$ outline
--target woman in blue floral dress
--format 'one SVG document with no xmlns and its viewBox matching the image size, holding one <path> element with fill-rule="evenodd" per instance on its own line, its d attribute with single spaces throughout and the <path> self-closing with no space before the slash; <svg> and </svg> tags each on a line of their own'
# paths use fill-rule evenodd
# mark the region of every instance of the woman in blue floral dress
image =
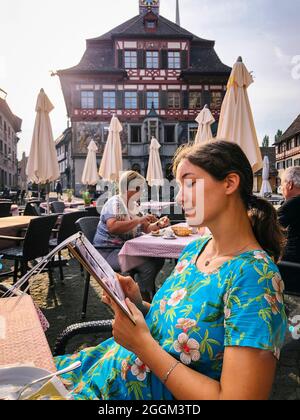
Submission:
<svg viewBox="0 0 300 420">
<path fill-rule="evenodd" d="M 268 202 L 252 197 L 253 177 L 252 169 L 245 155 L 237 145 L 227 142 L 216 142 L 199 147 L 186 148 L 176 157 L 174 166 L 180 189 L 177 199 L 184 206 L 187 219 L 191 226 L 207 226 L 213 235 L 191 243 L 183 252 L 174 271 L 156 295 L 151 306 L 145 305 L 145 317 L 137 308 L 142 304 L 138 287 L 131 278 L 120 277 L 121 284 L 128 298 L 127 303 L 136 320 L 136 326 L 105 296 L 104 301 L 112 306 L 115 313 L 113 332 L 114 337 L 94 348 L 87 349 L 73 356 L 64 356 L 56 359 L 57 367 L 61 368 L 74 360 L 82 360 L 81 368 L 64 376 L 64 381 L 73 391 L 74 399 L 134 400 L 207 399 L 267 399 L 272 387 L 276 366 L 284 340 L 286 328 L 286 319 L 283 301 L 284 286 L 275 262 L 279 260 L 282 244 L 282 235 L 273 208 Z"/>
</svg>

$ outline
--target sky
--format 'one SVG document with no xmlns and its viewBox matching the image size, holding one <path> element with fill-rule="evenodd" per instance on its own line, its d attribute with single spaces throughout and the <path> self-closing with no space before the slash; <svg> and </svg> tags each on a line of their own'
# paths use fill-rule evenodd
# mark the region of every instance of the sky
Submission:
<svg viewBox="0 0 300 420">
<path fill-rule="evenodd" d="M 50 0 L 1 0 L 0 39 L 0 87 L 8 93 L 7 101 L 13 112 L 23 120 L 22 131 L 18 148 L 19 158 L 23 152 L 29 153 L 35 117 L 35 105 L 38 92 L 42 86 L 55 107 L 51 115 L 54 138 L 58 137 L 67 126 L 66 110 L 58 77 L 51 77 L 51 72 L 76 65 L 80 60 L 85 50 L 85 39 L 97 37 L 130 18 L 138 14 L 138 0 Z M 200 37 L 216 41 L 216 52 L 225 64 L 232 66 L 238 56 L 242 56 L 248 70 L 253 72 L 255 83 L 250 86 L 248 90 L 258 136 L 260 142 L 266 133 L 272 141 L 278 129 L 285 131 L 300 113 L 300 0 L 180 0 L 181 26 Z M 167 18 L 174 21 L 176 0 L 161 0 L 160 13 Z"/>
</svg>

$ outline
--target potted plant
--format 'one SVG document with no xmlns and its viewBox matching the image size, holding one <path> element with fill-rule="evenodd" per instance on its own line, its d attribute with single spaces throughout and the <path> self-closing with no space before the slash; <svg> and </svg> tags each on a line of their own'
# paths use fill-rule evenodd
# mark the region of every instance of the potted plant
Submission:
<svg viewBox="0 0 300 420">
<path fill-rule="evenodd" d="M 70 203 L 72 203 L 73 197 L 73 190 L 71 189 L 67 189 L 69 190 L 66 190 L 67 197 L 67 201 Z"/>
<path fill-rule="evenodd" d="M 85 206 L 90 206 L 91 204 L 91 200 L 92 202 L 90 195 L 91 194 L 87 191 L 86 191 L 82 193 L 82 197 L 84 201 Z"/>
</svg>

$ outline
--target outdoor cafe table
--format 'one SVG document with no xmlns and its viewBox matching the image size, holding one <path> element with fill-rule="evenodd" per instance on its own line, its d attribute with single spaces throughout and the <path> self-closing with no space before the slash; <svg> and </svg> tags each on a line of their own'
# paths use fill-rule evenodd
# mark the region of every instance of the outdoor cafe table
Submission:
<svg viewBox="0 0 300 420">
<path fill-rule="evenodd" d="M 197 234 L 191 235 L 187 237 L 177 237 L 176 239 L 168 240 L 161 237 L 155 237 L 149 234 L 150 235 L 145 235 L 126 242 L 121 250 L 119 254 L 119 261 L 122 272 L 127 272 L 138 266 L 142 265 L 145 260 L 145 257 L 151 257 L 173 259 L 178 259 L 184 248 L 190 243 L 204 236 Z"/>
<path fill-rule="evenodd" d="M 33 366 L 39 368 L 45 369 L 51 372 L 56 371 L 52 355 L 37 312 L 31 297 L 25 294 L 20 301 L 19 297 L 15 297 L 0 299 L 0 367 L 19 365 Z"/>
<path fill-rule="evenodd" d="M 10 217 L 0 218 L 0 236 L 8 236 L 19 237 L 19 232 L 22 228 L 26 228 L 29 224 L 31 220 L 35 218 L 35 216 L 14 216 Z M 0 250 L 3 249 L 13 246 L 14 242 L 7 240 L 0 239 Z"/>
</svg>

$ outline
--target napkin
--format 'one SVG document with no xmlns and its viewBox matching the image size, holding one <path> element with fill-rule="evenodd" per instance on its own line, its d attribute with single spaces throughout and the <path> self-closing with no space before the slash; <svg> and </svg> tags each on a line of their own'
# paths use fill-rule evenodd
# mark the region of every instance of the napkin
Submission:
<svg viewBox="0 0 300 420">
<path fill-rule="evenodd" d="M 33 394 L 32 394 L 28 397 L 23 399 L 30 400 L 71 400 L 69 391 L 65 388 L 61 381 L 56 377 L 54 377 L 49 381 L 44 384 L 40 389 Z"/>
</svg>

